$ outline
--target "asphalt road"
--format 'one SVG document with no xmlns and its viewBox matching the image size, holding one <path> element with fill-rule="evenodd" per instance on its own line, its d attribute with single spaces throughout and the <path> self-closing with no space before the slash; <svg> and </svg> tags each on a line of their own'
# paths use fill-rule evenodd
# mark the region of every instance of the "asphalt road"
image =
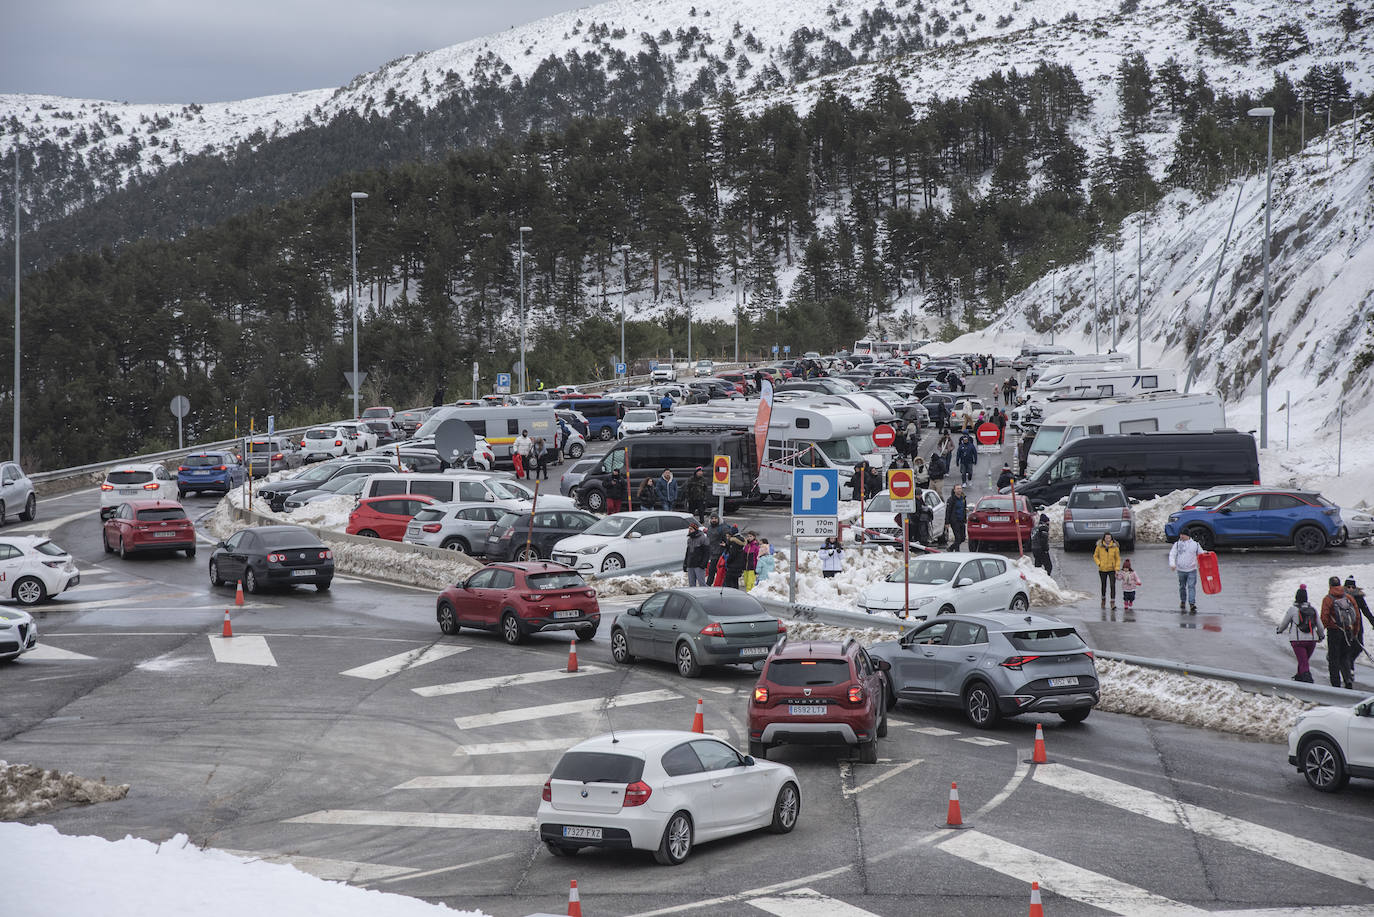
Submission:
<svg viewBox="0 0 1374 917">
<path fill-rule="evenodd" d="M 648 854 L 586 853 L 573 860 L 554 859 L 537 843 L 532 822 L 541 786 L 562 747 L 604 730 L 689 725 L 697 697 L 705 699 L 707 727 L 742 745 L 751 670 L 716 669 L 691 682 L 661 664 L 615 665 L 608 656 L 608 620 L 595 642 L 579 646 L 581 673 L 565 675 L 566 637 L 538 638 L 516 649 L 480 633 L 440 637 L 429 592 L 341 577 L 327 594 L 304 589 L 253 597 L 234 613 L 235 646 L 216 640 L 232 591 L 208 587 L 201 557 L 117 560 L 101 550 L 93 492 L 43 501 L 38 523 L 6 531 L 49 531 L 78 557 L 84 584 L 38 612 L 44 651 L 0 668 L 0 756 L 132 785 L 126 800 L 41 816 L 66 833 L 161 840 L 183 832 L 198 844 L 281 858 L 321 875 L 503 916 L 565 909 L 568 880 L 577 878 L 588 914 L 834 915 L 1005 914 L 1025 912 L 1032 878 L 1042 882 L 1048 914 L 1237 912 L 1370 913 L 1374 905 L 1374 783 L 1357 781 L 1339 796 L 1315 794 L 1286 764 L 1283 746 L 1100 712 L 1080 726 L 1044 723 L 1051 766 L 1029 766 L 1035 723 L 1015 721 L 976 733 L 956 713 L 899 707 L 876 765 L 856 765 L 825 751 L 778 751 L 802 779 L 803 809 L 797 831 L 782 837 L 762 833 L 705 845 L 681 868 L 661 868 Z M 950 782 L 959 783 L 965 830 L 944 829 Z M 548 703 L 586 701 L 562 716 L 549 716 Z"/>
</svg>

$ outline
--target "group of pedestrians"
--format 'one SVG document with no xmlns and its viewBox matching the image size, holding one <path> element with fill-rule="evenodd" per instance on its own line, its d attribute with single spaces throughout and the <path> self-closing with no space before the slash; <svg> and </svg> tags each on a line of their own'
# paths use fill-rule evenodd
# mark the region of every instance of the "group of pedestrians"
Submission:
<svg viewBox="0 0 1374 917">
<path fill-rule="evenodd" d="M 717 513 L 711 513 L 709 524 L 704 527 L 696 521 L 689 523 L 687 544 L 682 567 L 688 578 L 688 586 L 718 586 L 749 591 L 761 580 L 772 574 L 776 563 L 775 553 L 768 540 L 759 538 L 757 533 L 752 531 L 741 534 L 737 525 L 723 523 Z"/>
<path fill-rule="evenodd" d="M 1295 594 L 1293 603 L 1276 629 L 1275 633 L 1286 633 L 1297 660 L 1296 681 L 1313 683 L 1310 660 L 1318 643 L 1326 639 L 1329 682 L 1334 687 L 1354 688 L 1354 664 L 1361 653 L 1368 653 L 1364 646 L 1364 619 L 1374 626 L 1374 619 L 1364 593 L 1352 575 L 1343 582 L 1337 575 L 1328 579 L 1328 589 L 1321 601 L 1320 612 L 1310 604 L 1306 584 L 1300 585 Z"/>
<path fill-rule="evenodd" d="M 1003 381 L 1000 387 L 1001 397 L 1003 405 L 1010 406 L 1014 404 L 1019 390 L 1019 382 L 1014 374 Z M 994 387 L 994 394 L 998 390 Z"/>
<path fill-rule="evenodd" d="M 557 433 L 555 437 L 555 445 L 551 447 L 542 437 L 530 438 L 528 429 L 522 429 L 512 444 L 512 456 L 516 477 L 522 479 L 537 479 L 548 480 L 548 464 L 561 462 L 561 453 L 558 447 Z"/>
</svg>

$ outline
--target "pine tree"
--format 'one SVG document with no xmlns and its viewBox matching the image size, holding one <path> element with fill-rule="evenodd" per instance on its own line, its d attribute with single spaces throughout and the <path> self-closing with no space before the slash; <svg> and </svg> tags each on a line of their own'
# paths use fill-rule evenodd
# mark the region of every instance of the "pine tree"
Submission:
<svg viewBox="0 0 1374 917">
<path fill-rule="evenodd" d="M 747 302 L 755 320 L 759 320 L 776 312 L 782 301 L 782 294 L 777 281 L 774 262 L 767 246 L 755 245 L 746 270 L 745 283 Z"/>
</svg>

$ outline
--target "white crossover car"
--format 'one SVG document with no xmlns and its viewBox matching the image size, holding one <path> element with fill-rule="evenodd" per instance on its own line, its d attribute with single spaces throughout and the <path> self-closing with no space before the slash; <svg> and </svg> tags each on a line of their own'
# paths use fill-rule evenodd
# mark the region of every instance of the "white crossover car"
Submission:
<svg viewBox="0 0 1374 917">
<path fill-rule="evenodd" d="M 696 844 L 764 828 L 778 835 L 793 830 L 801 809 L 799 782 L 791 767 L 746 756 L 717 738 L 692 732 L 645 730 L 603 735 L 584 741 L 565 752 L 545 785 L 536 820 L 540 838 L 554 856 L 569 856 L 584 847 L 648 850 L 664 865 L 682 864 Z"/>
<path fill-rule="evenodd" d="M 37 627 L 32 618 L 27 612 L 16 609 L 0 609 L 0 661 L 12 660 L 37 646 Z"/>
<path fill-rule="evenodd" d="M 1022 573 L 1001 555 L 966 552 L 946 552 L 911 560 L 909 576 L 905 577 L 900 565 L 883 580 L 867 586 L 860 595 L 857 603 L 860 609 L 872 614 L 879 613 L 902 615 L 908 593 L 911 618 L 925 619 L 940 614 L 971 614 L 994 611 L 1025 611 L 1029 606 L 1029 586 Z"/>
<path fill-rule="evenodd" d="M 159 463 L 136 463 L 116 467 L 108 471 L 105 479 L 100 486 L 101 519 L 107 518 L 116 506 L 134 500 L 153 500 L 176 501 L 178 497 L 176 477 Z"/>
<path fill-rule="evenodd" d="M 1344 788 L 1351 777 L 1374 778 L 1374 695 L 1353 706 L 1320 706 L 1301 713 L 1288 736 L 1288 761 L 1303 774 L 1310 786 L 1322 792 L 1335 792 Z"/>
<path fill-rule="evenodd" d="M 552 560 L 573 568 L 582 573 L 605 573 L 616 570 L 656 567 L 675 570 L 679 569 L 686 550 L 687 526 L 695 519 L 687 513 L 656 511 L 631 511 L 606 516 L 580 533 L 561 540 L 553 547 Z"/>
<path fill-rule="evenodd" d="M 0 536 L 0 599 L 8 597 L 26 606 L 36 605 L 79 584 L 80 576 L 72 556 L 45 536 Z"/>
</svg>

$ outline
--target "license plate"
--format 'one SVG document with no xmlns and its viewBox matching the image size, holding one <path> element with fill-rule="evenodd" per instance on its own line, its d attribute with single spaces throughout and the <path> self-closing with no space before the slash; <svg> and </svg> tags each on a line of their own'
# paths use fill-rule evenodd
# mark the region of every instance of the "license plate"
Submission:
<svg viewBox="0 0 1374 917">
<path fill-rule="evenodd" d="M 155 532 L 153 537 L 160 538 L 166 538 L 175 537 L 178 533 L 171 531 L 167 531 L 163 532 Z"/>
<path fill-rule="evenodd" d="M 553 616 L 557 619 L 574 618 L 578 617 L 581 613 L 579 610 L 574 609 L 572 610 L 567 610 L 555 611 Z"/>
<path fill-rule="evenodd" d="M 564 826 L 563 831 L 563 836 L 567 838 L 572 838 L 594 840 L 601 840 L 603 836 L 602 828 L 596 827 L 570 826 Z"/>
<path fill-rule="evenodd" d="M 1052 678 L 1048 680 L 1049 687 L 1053 687 L 1076 686 L 1080 683 L 1078 677 L 1068 677 Z"/>
<path fill-rule="evenodd" d="M 766 655 L 769 651 L 769 647 L 745 647 L 740 650 L 740 656 L 759 656 Z"/>
<path fill-rule="evenodd" d="M 122 495 L 132 495 L 138 492 L 133 488 L 119 488 L 117 492 Z"/>
<path fill-rule="evenodd" d="M 316 571 L 312 569 L 298 569 L 293 571 L 292 572 L 292 576 L 309 576 L 316 575 Z"/>
<path fill-rule="evenodd" d="M 1006 523 L 1011 521 L 1009 516 L 1001 516 L 995 515 L 989 517 L 989 522 L 1000 523 Z"/>
<path fill-rule="evenodd" d="M 828 707 L 824 705 L 789 705 L 789 714 L 795 716 L 818 716 L 827 715 Z"/>
<path fill-rule="evenodd" d="M 1104 522 L 1100 523 L 1084 523 L 1084 528 L 1087 530 L 1107 530 L 1108 524 Z"/>
</svg>

